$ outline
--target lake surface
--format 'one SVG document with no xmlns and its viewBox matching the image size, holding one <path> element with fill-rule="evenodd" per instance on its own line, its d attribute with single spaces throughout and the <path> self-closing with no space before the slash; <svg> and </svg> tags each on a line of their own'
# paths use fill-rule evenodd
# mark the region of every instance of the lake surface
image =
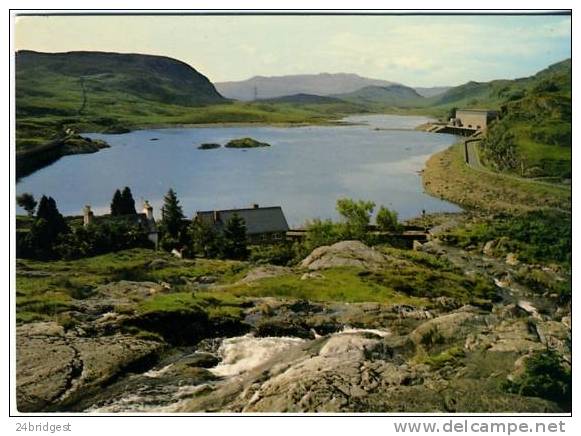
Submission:
<svg viewBox="0 0 581 436">
<path fill-rule="evenodd" d="M 210 127 L 139 130 L 124 134 L 89 134 L 85 136 L 107 141 L 112 147 L 93 154 L 67 156 L 19 181 L 16 187 L 17 193 L 31 192 L 37 199 L 44 194 L 54 197 L 61 212 L 67 215 L 80 215 L 84 205 L 90 204 L 96 214 L 107 213 L 114 190 L 130 185 L 139 210 L 143 199 L 150 200 L 157 217 L 165 194 L 171 186 L 177 193 L 186 215 L 190 218 L 196 210 L 222 209 L 244 207 L 256 203 L 262 206 L 282 206 L 290 226 L 297 226 L 312 218 L 336 218 L 335 203 L 341 197 L 371 200 L 397 210 L 401 218 L 409 218 L 426 212 L 459 211 L 458 206 L 424 194 L 419 173 L 429 156 L 448 147 L 455 139 L 453 135 L 435 134 L 410 130 L 429 120 L 425 117 L 384 115 L 359 115 L 345 118 L 345 122 L 361 124 L 342 126 L 271 127 Z M 230 140 L 247 136 L 272 145 L 266 148 L 197 150 L 201 143 L 213 142 L 224 144 Z"/>
</svg>

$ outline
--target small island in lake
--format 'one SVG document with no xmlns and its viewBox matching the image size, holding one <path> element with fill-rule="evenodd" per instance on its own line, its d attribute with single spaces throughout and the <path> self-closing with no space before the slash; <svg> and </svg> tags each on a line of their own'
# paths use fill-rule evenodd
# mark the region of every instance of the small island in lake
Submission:
<svg viewBox="0 0 581 436">
<path fill-rule="evenodd" d="M 270 144 L 258 141 L 249 137 L 244 138 L 235 139 L 228 142 L 224 147 L 231 148 L 249 148 L 266 147 L 270 147 Z"/>
<path fill-rule="evenodd" d="M 198 148 L 198 149 L 203 150 L 207 150 L 216 149 L 221 147 L 221 145 L 216 143 L 202 143 Z"/>
</svg>

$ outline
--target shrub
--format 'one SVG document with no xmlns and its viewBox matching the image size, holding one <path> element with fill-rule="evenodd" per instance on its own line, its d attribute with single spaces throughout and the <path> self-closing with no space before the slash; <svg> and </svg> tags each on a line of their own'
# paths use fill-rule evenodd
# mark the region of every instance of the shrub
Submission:
<svg viewBox="0 0 581 436">
<path fill-rule="evenodd" d="M 572 383 L 571 372 L 563 367 L 560 356 L 553 350 L 537 351 L 526 361 L 524 373 L 514 381 L 506 383 L 505 388 L 510 392 L 525 396 L 530 396 L 543 398 L 557 403 L 566 411 L 571 411 L 571 401 Z"/>
<path fill-rule="evenodd" d="M 395 210 L 391 210 L 383 206 L 381 206 L 377 214 L 376 219 L 376 223 L 380 230 L 385 231 L 400 231 L 401 227 L 398 221 L 398 214 Z"/>
<path fill-rule="evenodd" d="M 268 246 L 257 246 L 252 248 L 251 254 L 249 260 L 252 262 L 262 264 L 271 264 L 284 266 L 292 264 L 295 261 L 296 253 L 294 246 L 289 243 L 282 243 Z"/>
</svg>

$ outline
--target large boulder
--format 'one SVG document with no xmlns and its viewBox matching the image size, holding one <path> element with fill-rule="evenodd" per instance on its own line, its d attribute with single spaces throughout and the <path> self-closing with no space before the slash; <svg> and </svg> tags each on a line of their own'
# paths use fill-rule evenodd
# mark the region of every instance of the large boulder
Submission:
<svg viewBox="0 0 581 436">
<path fill-rule="evenodd" d="M 17 407 L 20 412 L 35 412 L 60 410 L 98 389 L 103 383 L 128 370 L 145 364 L 154 362 L 164 345 L 159 342 L 141 339 L 128 335 L 120 334 L 98 337 L 81 337 L 69 332 L 65 333 L 64 329 L 53 322 L 27 324 L 17 327 Z"/>
<path fill-rule="evenodd" d="M 466 306 L 454 312 L 431 319 L 419 325 L 410 335 L 410 339 L 417 344 L 425 344 L 433 341 L 445 343 L 464 338 L 475 330 L 480 330 L 485 324 L 485 317 L 478 312 L 478 310 L 470 306 Z"/>
<path fill-rule="evenodd" d="M 286 267 L 271 265 L 267 265 L 263 266 L 257 267 L 249 271 L 238 283 L 251 283 L 263 279 L 267 278 L 271 278 L 292 273 L 292 269 Z"/>
<path fill-rule="evenodd" d="M 385 263 L 392 260 L 378 251 L 371 248 L 359 241 L 344 241 L 328 246 L 323 246 L 317 248 L 301 262 L 300 267 L 312 270 L 318 270 L 339 267 L 358 267 L 368 269 L 378 269 L 385 265 Z"/>
</svg>

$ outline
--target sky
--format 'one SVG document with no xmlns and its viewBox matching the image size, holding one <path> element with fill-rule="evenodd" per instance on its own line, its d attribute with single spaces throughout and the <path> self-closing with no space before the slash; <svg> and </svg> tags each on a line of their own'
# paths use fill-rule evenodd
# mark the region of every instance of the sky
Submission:
<svg viewBox="0 0 581 436">
<path fill-rule="evenodd" d="M 164 55 L 186 62 L 214 82 L 242 80 L 258 75 L 267 76 L 319 73 L 355 73 L 362 76 L 393 81 L 412 86 L 458 85 L 471 80 L 484 81 L 502 78 L 509 79 L 531 75 L 551 64 L 571 57 L 571 16 L 252 16 L 191 16 L 20 16 L 16 18 L 14 45 L 16 50 L 25 49 L 47 52 L 86 50 Z"/>
</svg>

